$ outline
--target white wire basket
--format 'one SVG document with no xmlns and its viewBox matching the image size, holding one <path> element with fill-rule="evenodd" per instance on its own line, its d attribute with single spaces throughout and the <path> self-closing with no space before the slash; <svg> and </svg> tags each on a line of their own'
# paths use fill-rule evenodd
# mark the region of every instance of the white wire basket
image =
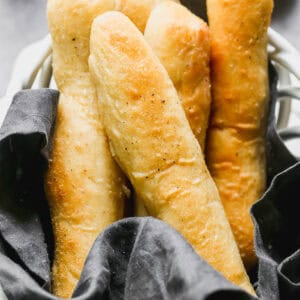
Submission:
<svg viewBox="0 0 300 300">
<path fill-rule="evenodd" d="M 277 128 L 280 135 L 289 148 L 296 156 L 300 157 L 300 103 L 292 100 L 300 100 L 300 53 L 284 38 L 273 29 L 269 29 L 268 33 L 269 43 L 268 49 L 269 57 L 278 71 L 279 81 L 278 86 L 277 113 Z M 0 99 L 0 128 L 11 104 L 14 94 L 23 89 L 48 88 L 56 88 L 52 75 L 52 60 L 51 39 L 49 34 L 46 37 L 28 46 L 21 51 L 15 62 L 12 74 L 5 96 Z M 7 300 L 7 299 L 0 285 L 0 300 Z"/>
<path fill-rule="evenodd" d="M 293 100 L 300 100 L 300 54 L 288 41 L 275 31 L 270 28 L 268 32 L 269 42 L 268 51 L 270 59 L 277 69 L 279 77 L 278 89 L 277 118 L 277 127 L 280 135 L 290 149 L 294 153 L 300 153 L 300 139 L 294 140 L 300 137 L 300 103 L 293 103 Z M 5 96 L 0 99 L 0 128 L 2 124 L 15 93 L 23 89 L 44 88 L 52 87 L 56 88 L 55 83 L 52 77 L 52 67 L 51 63 L 52 59 L 51 39 L 49 34 L 46 37 L 28 46 L 21 51 L 15 62 L 12 74 Z"/>
</svg>

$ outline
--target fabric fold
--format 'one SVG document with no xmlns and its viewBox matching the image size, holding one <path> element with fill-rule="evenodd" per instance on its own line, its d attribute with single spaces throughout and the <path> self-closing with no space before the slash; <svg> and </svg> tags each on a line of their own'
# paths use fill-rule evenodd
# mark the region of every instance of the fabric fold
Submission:
<svg viewBox="0 0 300 300">
<path fill-rule="evenodd" d="M 43 89 L 22 91 L 16 95 L 0 131 L 0 283 L 8 299 L 58 299 L 50 293 L 50 267 L 53 256 L 53 239 L 48 207 L 43 188 L 43 173 L 46 167 L 55 119 L 58 96 L 58 91 Z M 230 283 L 195 253 L 186 240 L 176 231 L 165 223 L 153 218 L 127 218 L 111 225 L 97 238 L 88 256 L 79 282 L 73 295 L 73 299 L 124 299 L 128 300 L 149 299 L 200 299 L 207 300 L 226 299 L 249 300 L 254 298 Z M 270 65 L 271 102 L 269 119 L 268 142 L 268 165 L 269 187 L 263 197 L 253 207 L 251 212 L 255 225 L 255 244 L 259 262 L 257 292 L 259 299 L 299 299 L 300 234 L 299 201 L 300 164 L 284 145 L 276 133 L 274 115 L 275 111 L 277 78 L 275 71 Z"/>
</svg>

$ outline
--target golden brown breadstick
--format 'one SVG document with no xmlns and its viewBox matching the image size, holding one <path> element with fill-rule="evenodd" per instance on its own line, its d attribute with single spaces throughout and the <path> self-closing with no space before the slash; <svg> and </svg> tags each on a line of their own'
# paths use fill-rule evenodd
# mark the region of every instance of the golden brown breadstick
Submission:
<svg viewBox="0 0 300 300">
<path fill-rule="evenodd" d="M 199 143 L 203 152 L 204 150 L 206 133 L 210 111 L 211 98 L 210 91 L 210 41 L 209 32 L 207 24 L 183 6 L 170 1 L 166 1 L 157 6 L 152 12 L 148 20 L 144 35 L 147 41 L 166 69 L 176 89 L 180 99 L 191 128 Z"/>
<path fill-rule="evenodd" d="M 210 111 L 211 98 L 210 91 L 210 42 L 208 26 L 203 21 L 181 5 L 170 1 L 166 1 L 156 6 L 151 13 L 147 23 L 144 35 L 147 41 L 166 69 L 176 89 L 180 99 L 191 128 L 201 147 L 204 152 L 206 133 Z M 140 199 L 135 198 L 135 216 L 146 216 L 147 212 Z"/>
<path fill-rule="evenodd" d="M 170 1 L 168 0 L 118 0 L 117 3 L 120 3 L 116 6 L 116 10 L 120 11 L 129 17 L 134 23 L 141 32 L 144 32 L 147 21 L 152 10 L 156 5 L 160 3 L 166 1 Z M 178 0 L 171 0 L 174 2 L 181 2 Z"/>
<path fill-rule="evenodd" d="M 45 183 L 51 213 L 55 242 L 55 255 L 52 273 L 53 291 L 55 295 L 65 298 L 70 297 L 79 278 L 86 257 L 97 235 L 106 227 L 123 216 L 123 203 L 125 196 L 122 187 L 125 181 L 121 172 L 111 156 L 98 111 L 96 92 L 91 80 L 88 68 L 89 42 L 90 27 L 95 16 L 105 11 L 114 8 L 109 4 L 113 1 L 102 1 L 48 0 L 48 18 L 53 44 L 53 61 L 54 73 L 58 87 L 61 93 L 58 109 L 58 113 L 54 137 L 51 161 Z"/>
<path fill-rule="evenodd" d="M 53 42 L 53 62 L 55 79 L 61 93 L 51 161 L 45 182 L 52 218 L 55 242 L 55 255 L 52 278 L 53 284 L 53 292 L 60 297 L 70 297 L 80 275 L 83 264 L 90 248 L 96 237 L 105 227 L 123 216 L 123 201 L 125 197 L 123 186 L 126 193 L 125 179 L 112 159 L 100 119 L 100 115 L 97 108 L 96 91 L 89 74 L 88 65 L 90 28 L 93 20 L 97 15 L 109 10 L 122 9 L 127 11 L 133 21 L 139 23 L 139 27 L 143 30 L 144 25 L 140 23 L 142 16 L 147 19 L 151 11 L 156 4 L 164 0 L 149 0 L 140 5 L 131 0 L 97 0 L 93 1 L 83 0 L 48 0 L 48 20 Z"/>
<path fill-rule="evenodd" d="M 212 93 L 213 97 L 211 122 L 208 134 L 207 159 L 209 169 L 215 181 L 245 264 L 250 269 L 256 261 L 253 245 L 254 228 L 249 211 L 252 204 L 259 199 L 265 189 L 266 181 L 265 137 L 266 133 L 266 119 L 268 100 L 267 39 L 267 29 L 269 25 L 273 6 L 273 0 L 208 0 L 207 4 L 212 40 Z"/>
<path fill-rule="evenodd" d="M 196 251 L 228 279 L 252 293 L 254 292 L 244 268 L 235 242 L 215 185 L 207 170 L 200 147 L 192 132 L 174 87 L 166 71 L 141 34 L 128 18 L 117 12 L 108 12 L 97 18 L 93 23 L 91 34 L 91 53 L 89 61 L 90 69 L 96 83 L 100 102 L 103 112 L 103 122 L 116 158 L 131 181 L 138 195 L 143 201 L 150 214 L 167 222 L 181 232 L 193 246 Z"/>
</svg>

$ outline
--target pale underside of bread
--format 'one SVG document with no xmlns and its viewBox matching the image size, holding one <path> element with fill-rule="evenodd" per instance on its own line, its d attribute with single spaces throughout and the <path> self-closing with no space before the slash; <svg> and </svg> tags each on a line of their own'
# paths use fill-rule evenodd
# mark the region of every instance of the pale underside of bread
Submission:
<svg viewBox="0 0 300 300">
<path fill-rule="evenodd" d="M 95 79 L 100 102 L 103 112 L 103 122 L 110 141 L 112 151 L 122 168 L 130 179 L 138 195 L 143 201 L 150 214 L 165 221 L 177 229 L 193 246 L 196 251 L 228 279 L 249 291 L 253 291 L 239 254 L 215 185 L 206 168 L 200 146 L 192 132 L 175 89 L 166 71 L 148 45 L 142 35 L 122 13 L 111 12 L 102 15 L 94 21 L 91 33 L 91 53 L 89 61 L 91 73 Z"/>
<path fill-rule="evenodd" d="M 256 262 L 253 243 L 254 237 L 254 229 L 250 214 L 250 206 L 260 198 L 265 189 L 266 181 L 265 137 L 266 131 L 266 119 L 268 103 L 267 33 L 273 5 L 273 0 L 258 0 L 254 1 L 246 0 L 208 0 L 207 5 L 212 41 L 212 113 L 211 122 L 208 133 L 208 142 L 206 154 L 209 169 L 217 185 L 225 210 L 241 252 L 245 265 L 250 269 Z"/>
<path fill-rule="evenodd" d="M 70 297 L 79 278 L 86 256 L 96 237 L 108 224 L 121 217 L 123 208 L 122 198 L 113 198 L 118 192 L 119 184 L 107 184 L 106 163 L 113 165 L 98 113 L 94 87 L 92 86 L 87 64 L 87 59 L 89 52 L 88 38 L 91 22 L 97 14 L 95 2 L 88 7 L 84 1 L 70 1 L 48 0 L 48 21 L 53 43 L 53 62 L 54 74 L 58 88 L 61 92 L 59 103 L 50 164 L 45 180 L 45 186 L 51 213 L 55 243 L 55 254 L 52 272 L 52 290 L 55 295 L 65 298 Z M 111 170 L 120 176 L 116 165 Z M 109 191 L 114 191 L 113 197 L 109 195 Z M 107 206 L 108 213 L 104 212 Z"/>
</svg>

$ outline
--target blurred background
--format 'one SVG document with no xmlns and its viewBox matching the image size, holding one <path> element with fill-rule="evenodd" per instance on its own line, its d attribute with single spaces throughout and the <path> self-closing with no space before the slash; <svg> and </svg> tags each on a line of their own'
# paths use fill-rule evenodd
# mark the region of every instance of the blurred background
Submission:
<svg viewBox="0 0 300 300">
<path fill-rule="evenodd" d="M 8 83 L 14 60 L 21 49 L 28 44 L 41 38 L 47 33 L 46 8 L 46 0 L 0 0 L 0 89 L 0 97 L 4 94 Z M 275 8 L 273 17 L 272 26 L 300 50 L 300 0 L 275 0 Z M 198 13 L 205 18 L 205 0 L 182 0 L 183 3 L 192 5 L 199 8 Z"/>
</svg>

